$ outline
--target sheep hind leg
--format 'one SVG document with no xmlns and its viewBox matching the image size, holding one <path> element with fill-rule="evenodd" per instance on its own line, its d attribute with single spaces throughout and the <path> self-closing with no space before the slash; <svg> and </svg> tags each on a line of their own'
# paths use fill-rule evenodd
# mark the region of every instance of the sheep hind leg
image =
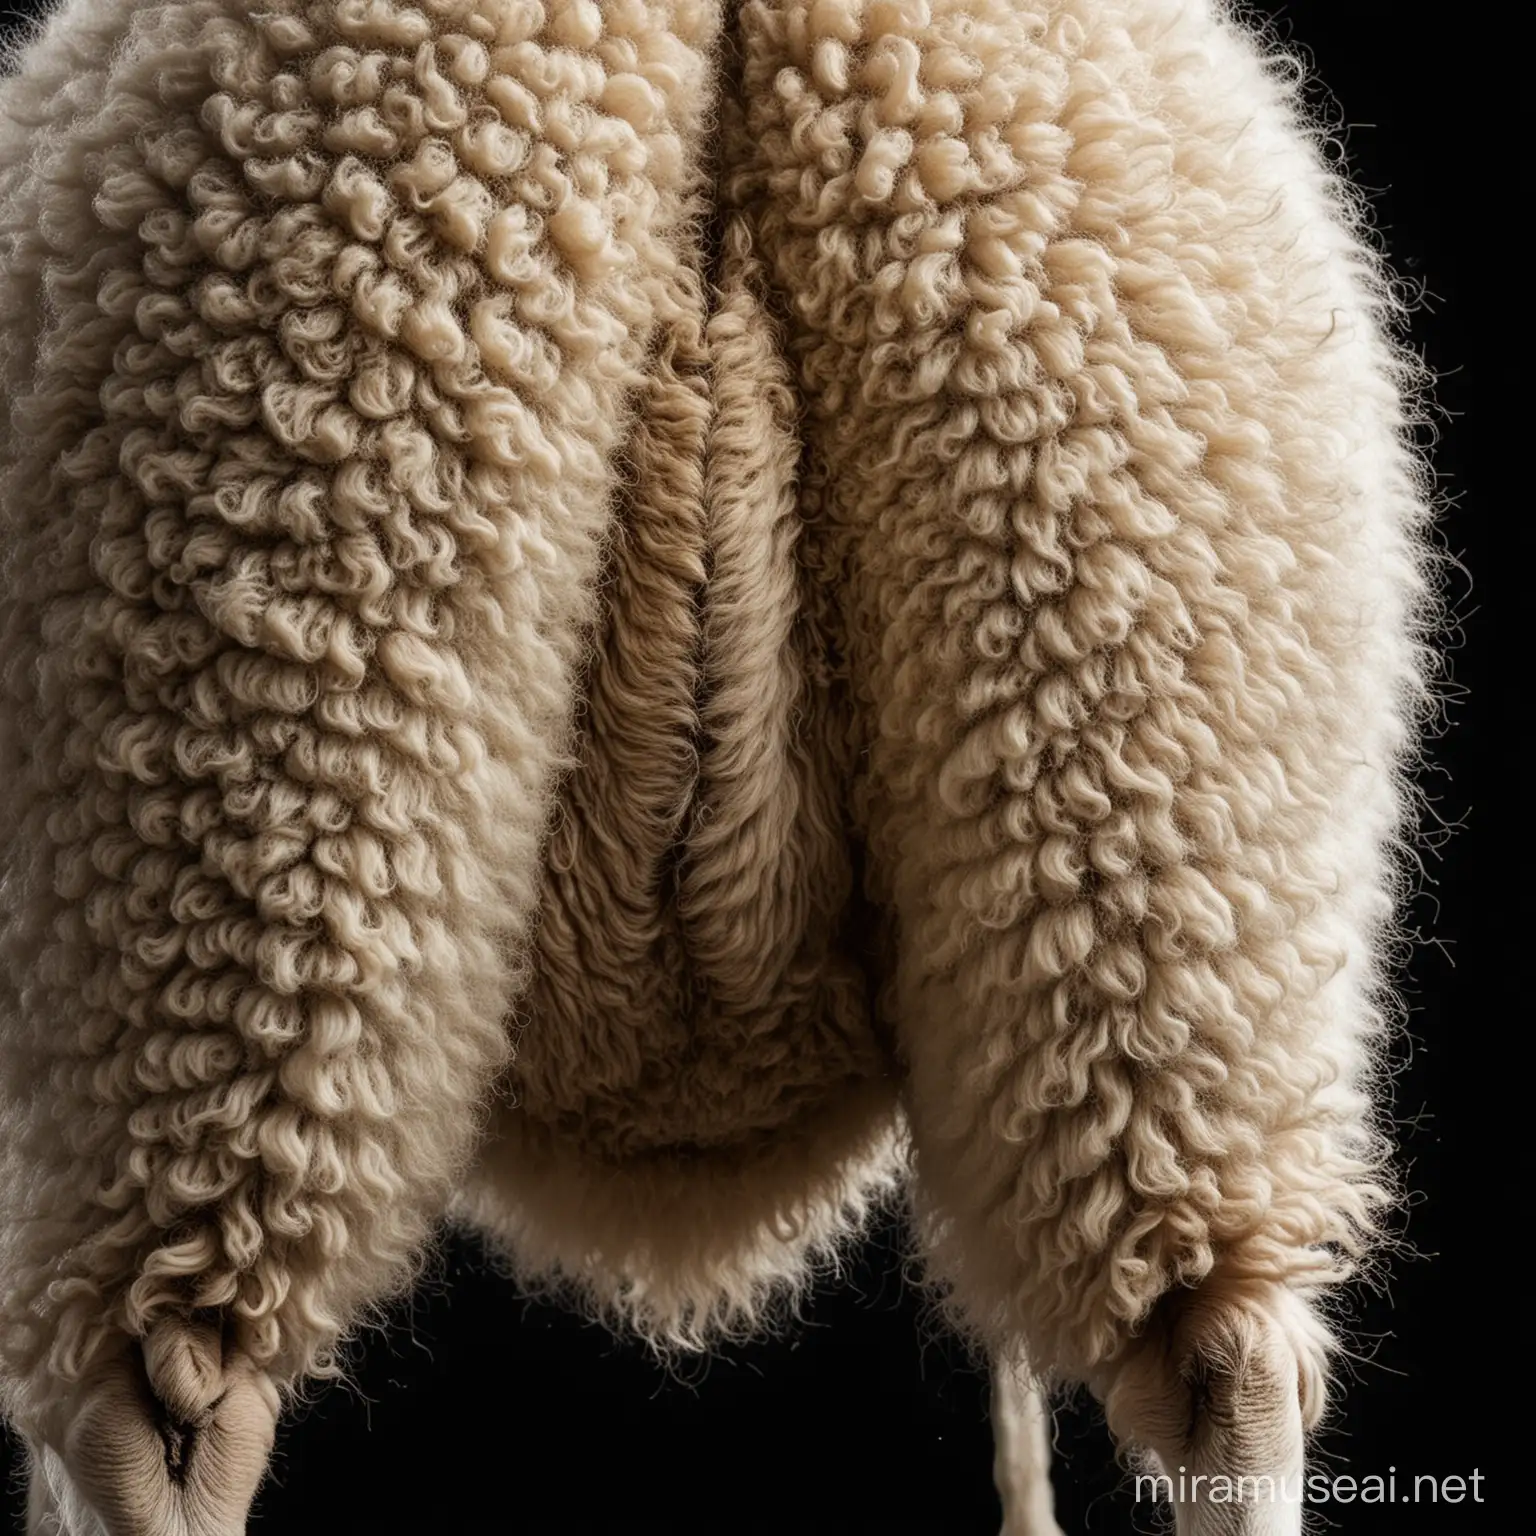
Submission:
<svg viewBox="0 0 1536 1536">
<path fill-rule="evenodd" d="M 994 1479 L 1005 1512 L 1001 1536 L 1064 1536 L 1055 1518 L 1050 1472 L 1050 1414 L 1043 1393 L 1025 1369 L 998 1358 L 992 1368 L 991 1413 L 994 1438 Z"/>
<path fill-rule="evenodd" d="M 1212 1282 L 1170 1299 L 1134 1349 L 1119 1364 L 1103 1396 L 1110 1428 L 1120 1442 L 1151 1456 L 1153 1468 L 1167 1479 L 1156 1486 L 1175 1508 L 1178 1536 L 1301 1536 L 1305 1434 L 1321 1412 L 1327 1333 L 1301 1298 L 1279 1286 Z"/>
</svg>

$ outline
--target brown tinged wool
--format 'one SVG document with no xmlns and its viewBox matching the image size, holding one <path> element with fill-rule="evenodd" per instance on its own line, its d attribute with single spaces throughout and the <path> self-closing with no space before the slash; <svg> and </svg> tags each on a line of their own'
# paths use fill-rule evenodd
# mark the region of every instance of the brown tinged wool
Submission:
<svg viewBox="0 0 1536 1536">
<path fill-rule="evenodd" d="M 1413 370 L 1393 346 L 1394 294 L 1280 67 L 1212 0 L 214 0 L 66 0 L 0 82 L 0 669 L 0 1362 L 6 1413 L 40 1450 L 37 1530 L 240 1530 L 185 1481 L 173 1516 L 120 1508 L 130 1439 L 83 1432 L 113 1402 L 167 1405 L 254 1488 L 282 1394 L 330 1369 L 347 1330 L 408 1280 L 436 1221 L 452 1214 L 494 1235 L 519 1271 L 673 1348 L 752 1331 L 900 1184 L 956 1321 L 995 1354 L 1092 1387 L 1149 1444 L 1168 1341 L 1274 1327 L 1300 1367 L 1307 1422 L 1323 1408 L 1329 1291 L 1371 1247 L 1392 1180 L 1370 1094 L 1391 999 L 1385 973 L 1430 619 L 1424 471 L 1407 444 Z"/>
</svg>

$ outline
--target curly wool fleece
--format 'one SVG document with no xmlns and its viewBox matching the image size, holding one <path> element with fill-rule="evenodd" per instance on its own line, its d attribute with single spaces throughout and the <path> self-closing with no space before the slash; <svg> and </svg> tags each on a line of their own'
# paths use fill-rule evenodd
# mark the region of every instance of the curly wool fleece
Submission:
<svg viewBox="0 0 1536 1536">
<path fill-rule="evenodd" d="M 751 1329 L 900 1177 L 958 1322 L 1053 1377 L 1107 1384 L 1162 1300 L 1195 1285 L 1270 1288 L 1317 1396 L 1327 1331 L 1307 1318 L 1370 1240 L 1388 1183 L 1369 1100 L 1427 608 L 1423 473 L 1406 440 L 1407 369 L 1390 341 L 1392 294 L 1279 69 L 1213 0 L 67 0 L 0 85 L 3 965 L 0 969 L 0 1349 L 7 1415 L 39 1446 L 77 1443 L 91 1383 L 131 1354 L 161 1402 L 207 1413 L 196 1340 L 268 1405 L 318 1371 L 365 1310 L 406 1283 L 435 1222 L 453 1213 L 496 1235 L 521 1269 L 675 1347 Z"/>
</svg>

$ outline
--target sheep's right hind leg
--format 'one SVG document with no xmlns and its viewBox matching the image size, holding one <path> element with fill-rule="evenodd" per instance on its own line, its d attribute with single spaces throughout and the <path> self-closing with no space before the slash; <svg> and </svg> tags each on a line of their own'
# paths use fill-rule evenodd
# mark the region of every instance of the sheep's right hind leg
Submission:
<svg viewBox="0 0 1536 1536">
<path fill-rule="evenodd" d="M 1178 1536 L 1300 1536 L 1306 1428 L 1320 1411 L 1323 1383 L 1318 1370 L 1318 1325 L 1299 1301 L 1279 1287 L 1248 1287 L 1210 1282 L 1195 1292 L 1175 1298 L 1120 1367 L 1104 1401 L 1110 1426 L 1119 1441 L 1153 1454 L 1176 1514 Z"/>
</svg>

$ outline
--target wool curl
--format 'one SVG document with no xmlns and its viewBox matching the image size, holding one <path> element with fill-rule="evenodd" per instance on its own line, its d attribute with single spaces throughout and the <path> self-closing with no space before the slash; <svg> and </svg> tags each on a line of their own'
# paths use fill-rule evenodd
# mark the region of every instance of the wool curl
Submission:
<svg viewBox="0 0 1536 1536">
<path fill-rule="evenodd" d="M 927 1266 L 958 1324 L 992 1352 L 1101 1389 L 1192 1287 L 1220 1288 L 1282 1319 L 1321 1401 L 1327 1297 L 1371 1254 L 1395 1197 L 1382 1082 L 1418 736 L 1432 709 L 1437 608 L 1428 472 L 1411 441 L 1423 380 L 1396 338 L 1403 303 L 1285 62 L 1215 0 L 275 0 L 67 1 L 0 84 L 0 596 L 0 890 L 0 1367 L 7 1415 L 46 1436 L 69 1384 L 166 1317 L 217 1318 L 233 1349 L 288 1390 L 333 1366 L 336 1342 L 409 1277 L 447 1213 L 488 1231 L 518 1273 L 669 1349 L 698 1349 L 771 1320 L 895 1188 L 910 1182 Z"/>
</svg>

